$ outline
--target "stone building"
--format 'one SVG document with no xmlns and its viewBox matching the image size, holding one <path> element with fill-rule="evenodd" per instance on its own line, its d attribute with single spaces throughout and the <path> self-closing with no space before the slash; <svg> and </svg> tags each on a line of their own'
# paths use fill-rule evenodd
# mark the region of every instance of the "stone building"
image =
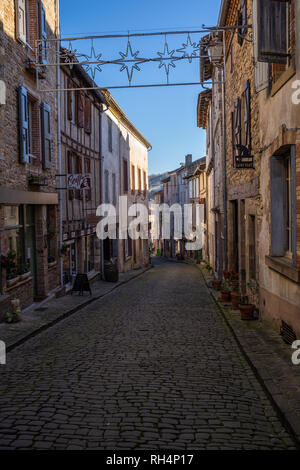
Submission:
<svg viewBox="0 0 300 470">
<path fill-rule="evenodd" d="M 62 263 L 62 284 L 70 288 L 77 273 L 87 273 L 89 279 L 95 278 L 101 271 L 101 245 L 96 233 L 97 218 L 95 217 L 96 209 L 101 204 L 101 141 L 102 135 L 100 131 L 101 113 L 108 105 L 102 93 L 98 90 L 87 90 L 93 87 L 94 83 L 82 67 L 76 64 L 71 66 L 66 64 L 60 68 L 60 85 L 65 91 L 60 94 L 61 150 L 61 176 L 60 180 L 62 235 L 62 247 L 61 251 Z"/>
<path fill-rule="evenodd" d="M 59 285 L 58 254 L 58 221 L 57 210 L 58 198 L 56 190 L 57 142 L 57 106 L 55 93 L 41 94 L 38 90 L 35 62 L 36 58 L 36 40 L 40 38 L 53 38 L 58 34 L 59 26 L 58 1 L 48 0 L 41 1 L 31 0 L 2 0 L 0 6 L 0 75 L 2 94 L 0 109 L 0 206 L 1 272 L 1 284 L 0 309 L 7 311 L 7 305 L 2 304 L 11 298 L 19 298 L 22 308 L 37 300 L 44 298 Z M 50 66 L 38 75 L 48 89 L 56 88 L 56 69 Z M 47 63 L 47 50 L 43 47 L 37 53 L 40 62 Z"/>
<path fill-rule="evenodd" d="M 262 320 L 268 322 L 277 330 L 295 337 L 300 334 L 300 256 L 299 235 L 300 231 L 299 178 L 299 138 L 300 116 L 296 96 L 299 77 L 300 19 L 300 2 L 296 0 L 286 1 L 264 0 L 266 1 L 222 0 L 219 18 L 219 28 L 226 27 L 225 68 L 225 133 L 215 130 L 215 112 L 222 94 L 213 83 L 218 71 L 214 66 L 212 73 L 213 82 L 211 99 L 205 100 L 202 94 L 198 111 L 199 124 L 207 129 L 208 169 L 210 175 L 210 159 L 214 158 L 214 165 L 221 161 L 222 178 L 216 175 L 208 184 L 208 196 L 215 199 L 219 206 L 221 199 L 218 184 L 223 183 L 223 208 L 220 204 L 220 213 L 224 212 L 224 222 L 221 227 L 224 243 L 222 249 L 223 267 L 239 273 L 241 291 L 248 296 L 258 309 Z M 215 146 L 220 138 L 226 143 L 224 148 Z M 216 254 L 212 257 L 215 264 Z M 214 228 L 209 224 L 210 232 Z"/>
<path fill-rule="evenodd" d="M 127 196 L 127 211 L 132 204 L 143 204 L 148 212 L 148 152 L 151 148 L 150 144 L 128 118 L 125 113 L 109 91 L 105 89 L 104 94 L 109 107 L 103 114 L 101 122 L 102 142 L 101 146 L 103 170 L 103 201 L 114 205 L 117 213 L 117 240 L 105 239 L 104 244 L 104 262 L 117 257 L 119 272 L 126 272 L 140 267 L 149 263 L 148 223 L 144 229 L 146 233 L 145 238 L 132 239 L 125 234 L 121 235 L 119 215 L 119 196 Z M 128 223 L 133 219 L 129 216 Z M 138 227 L 138 230 L 142 231 L 142 227 Z"/>
</svg>

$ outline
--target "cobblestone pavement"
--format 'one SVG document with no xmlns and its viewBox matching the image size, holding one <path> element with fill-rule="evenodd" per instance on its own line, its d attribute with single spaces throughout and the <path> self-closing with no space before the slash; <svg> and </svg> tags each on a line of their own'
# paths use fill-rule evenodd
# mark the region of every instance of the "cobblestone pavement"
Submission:
<svg viewBox="0 0 300 470">
<path fill-rule="evenodd" d="M 294 449 L 294 444 L 279 420 L 269 400 L 240 351 L 201 280 L 200 274 L 194 266 L 161 262 L 141 277 L 123 286 L 32 339 L 8 354 L 6 366 L 0 366 L 0 448 L 19 449 L 153 449 L 191 450 L 212 449 Z"/>
</svg>

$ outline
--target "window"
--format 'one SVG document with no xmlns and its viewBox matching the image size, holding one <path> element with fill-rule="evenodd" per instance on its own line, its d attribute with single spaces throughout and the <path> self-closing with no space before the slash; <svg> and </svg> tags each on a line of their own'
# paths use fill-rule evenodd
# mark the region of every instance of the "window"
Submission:
<svg viewBox="0 0 300 470">
<path fill-rule="evenodd" d="M 85 94 L 83 90 L 76 90 L 76 122 L 78 126 L 79 127 L 83 128 L 84 126 L 84 122 L 85 102 Z"/>
<path fill-rule="evenodd" d="M 117 199 L 116 196 L 116 174 L 114 173 L 112 173 L 112 203 L 115 207 L 117 202 L 116 199 Z"/>
<path fill-rule="evenodd" d="M 42 160 L 43 168 L 46 169 L 51 167 L 51 121 L 50 106 L 45 103 L 41 103 L 41 118 L 42 140 Z"/>
<path fill-rule="evenodd" d="M 128 164 L 127 160 L 123 159 L 123 191 L 124 193 L 128 192 Z"/>
<path fill-rule="evenodd" d="M 142 169 L 138 168 L 138 190 L 140 194 L 142 191 L 142 181 L 141 174 L 141 170 Z"/>
<path fill-rule="evenodd" d="M 131 186 L 132 194 L 136 193 L 135 192 L 135 166 L 133 165 L 131 165 Z"/>
<path fill-rule="evenodd" d="M 256 241 L 255 220 L 255 216 L 251 215 L 249 217 L 248 233 L 249 235 L 249 279 L 256 279 Z"/>
<path fill-rule="evenodd" d="M 104 175 L 104 181 L 105 199 L 105 203 L 109 203 L 109 171 L 107 170 L 105 170 Z"/>
<path fill-rule="evenodd" d="M 72 151 L 68 150 L 67 153 L 67 174 L 73 174 L 73 155 Z M 73 200 L 75 195 L 75 193 L 74 189 L 69 189 L 68 192 L 68 196 L 69 200 Z"/>
<path fill-rule="evenodd" d="M 295 265 L 296 261 L 296 169 L 295 146 L 291 146 L 289 153 L 278 155 L 274 155 L 271 159 L 271 256 L 284 257 L 289 258 Z"/>
<path fill-rule="evenodd" d="M 112 121 L 108 116 L 107 120 L 108 124 L 108 151 L 111 152 L 112 152 Z"/>
<path fill-rule="evenodd" d="M 143 171 L 144 188 L 144 194 L 146 197 L 147 191 L 147 176 L 145 171 Z"/>
<path fill-rule="evenodd" d="M 51 167 L 51 111 L 49 105 L 42 103 L 39 105 L 38 101 L 30 96 L 27 91 L 22 85 L 18 89 L 19 117 L 19 158 L 21 163 L 31 163 L 32 157 L 40 157 L 40 141 L 42 146 L 42 160 L 43 168 L 46 169 Z M 41 129 L 41 137 L 40 134 L 40 127 Z"/>
<path fill-rule="evenodd" d="M 286 64 L 288 60 L 288 52 L 289 47 L 288 40 L 288 1 L 283 0 L 279 1 L 269 0 L 257 1 L 257 34 L 258 60 L 264 62 Z"/>
<path fill-rule="evenodd" d="M 67 80 L 67 85 L 68 91 L 66 92 L 67 94 L 67 119 L 71 121 L 73 121 L 73 104 L 74 98 L 73 100 L 74 94 L 74 92 L 69 89 L 72 89 L 74 86 L 72 80 L 69 76 Z"/>
<path fill-rule="evenodd" d="M 55 207 L 53 206 L 47 206 L 47 241 L 48 259 L 48 263 L 53 263 L 56 259 L 56 228 L 55 211 Z M 27 223 L 28 221 L 28 216 L 27 218 Z"/>
<path fill-rule="evenodd" d="M 87 157 L 84 160 L 84 167 L 85 175 L 91 175 L 91 159 Z M 85 196 L 85 200 L 87 201 L 91 201 L 92 197 L 91 196 L 91 188 L 84 190 Z M 91 176 L 90 179 L 90 185 L 91 183 Z"/>
<path fill-rule="evenodd" d="M 42 40 L 39 53 L 41 62 L 45 64 L 47 63 L 47 26 L 45 6 L 42 1 L 37 2 L 34 0 L 16 0 L 15 4 L 16 8 L 16 37 L 22 42 L 28 45 L 33 49 L 35 49 L 36 41 L 38 38 Z"/>
<path fill-rule="evenodd" d="M 91 132 L 91 101 L 89 97 L 87 96 L 85 96 L 85 100 L 84 119 L 84 124 L 85 132 L 90 134 Z"/>
</svg>

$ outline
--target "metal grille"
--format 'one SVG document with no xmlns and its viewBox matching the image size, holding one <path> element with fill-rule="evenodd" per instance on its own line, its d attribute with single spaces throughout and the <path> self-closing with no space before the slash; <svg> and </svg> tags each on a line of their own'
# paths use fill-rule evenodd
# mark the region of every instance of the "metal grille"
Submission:
<svg viewBox="0 0 300 470">
<path fill-rule="evenodd" d="M 296 342 L 296 335 L 292 327 L 286 323 L 287 322 L 282 321 L 281 330 L 280 329 L 280 334 L 285 343 L 292 345 L 295 340 Z"/>
</svg>

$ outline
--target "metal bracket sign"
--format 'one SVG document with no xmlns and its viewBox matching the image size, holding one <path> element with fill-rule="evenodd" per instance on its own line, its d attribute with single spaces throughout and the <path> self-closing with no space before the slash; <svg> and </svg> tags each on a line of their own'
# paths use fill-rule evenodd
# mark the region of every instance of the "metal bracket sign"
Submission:
<svg viewBox="0 0 300 470">
<path fill-rule="evenodd" d="M 252 155 L 248 156 L 239 155 L 235 157 L 235 168 L 238 169 L 254 169 L 254 158 Z"/>
<path fill-rule="evenodd" d="M 90 174 L 86 175 L 80 174 L 67 174 L 67 188 L 70 189 L 75 189 L 79 190 L 86 189 L 91 189 L 91 176 Z"/>
</svg>

